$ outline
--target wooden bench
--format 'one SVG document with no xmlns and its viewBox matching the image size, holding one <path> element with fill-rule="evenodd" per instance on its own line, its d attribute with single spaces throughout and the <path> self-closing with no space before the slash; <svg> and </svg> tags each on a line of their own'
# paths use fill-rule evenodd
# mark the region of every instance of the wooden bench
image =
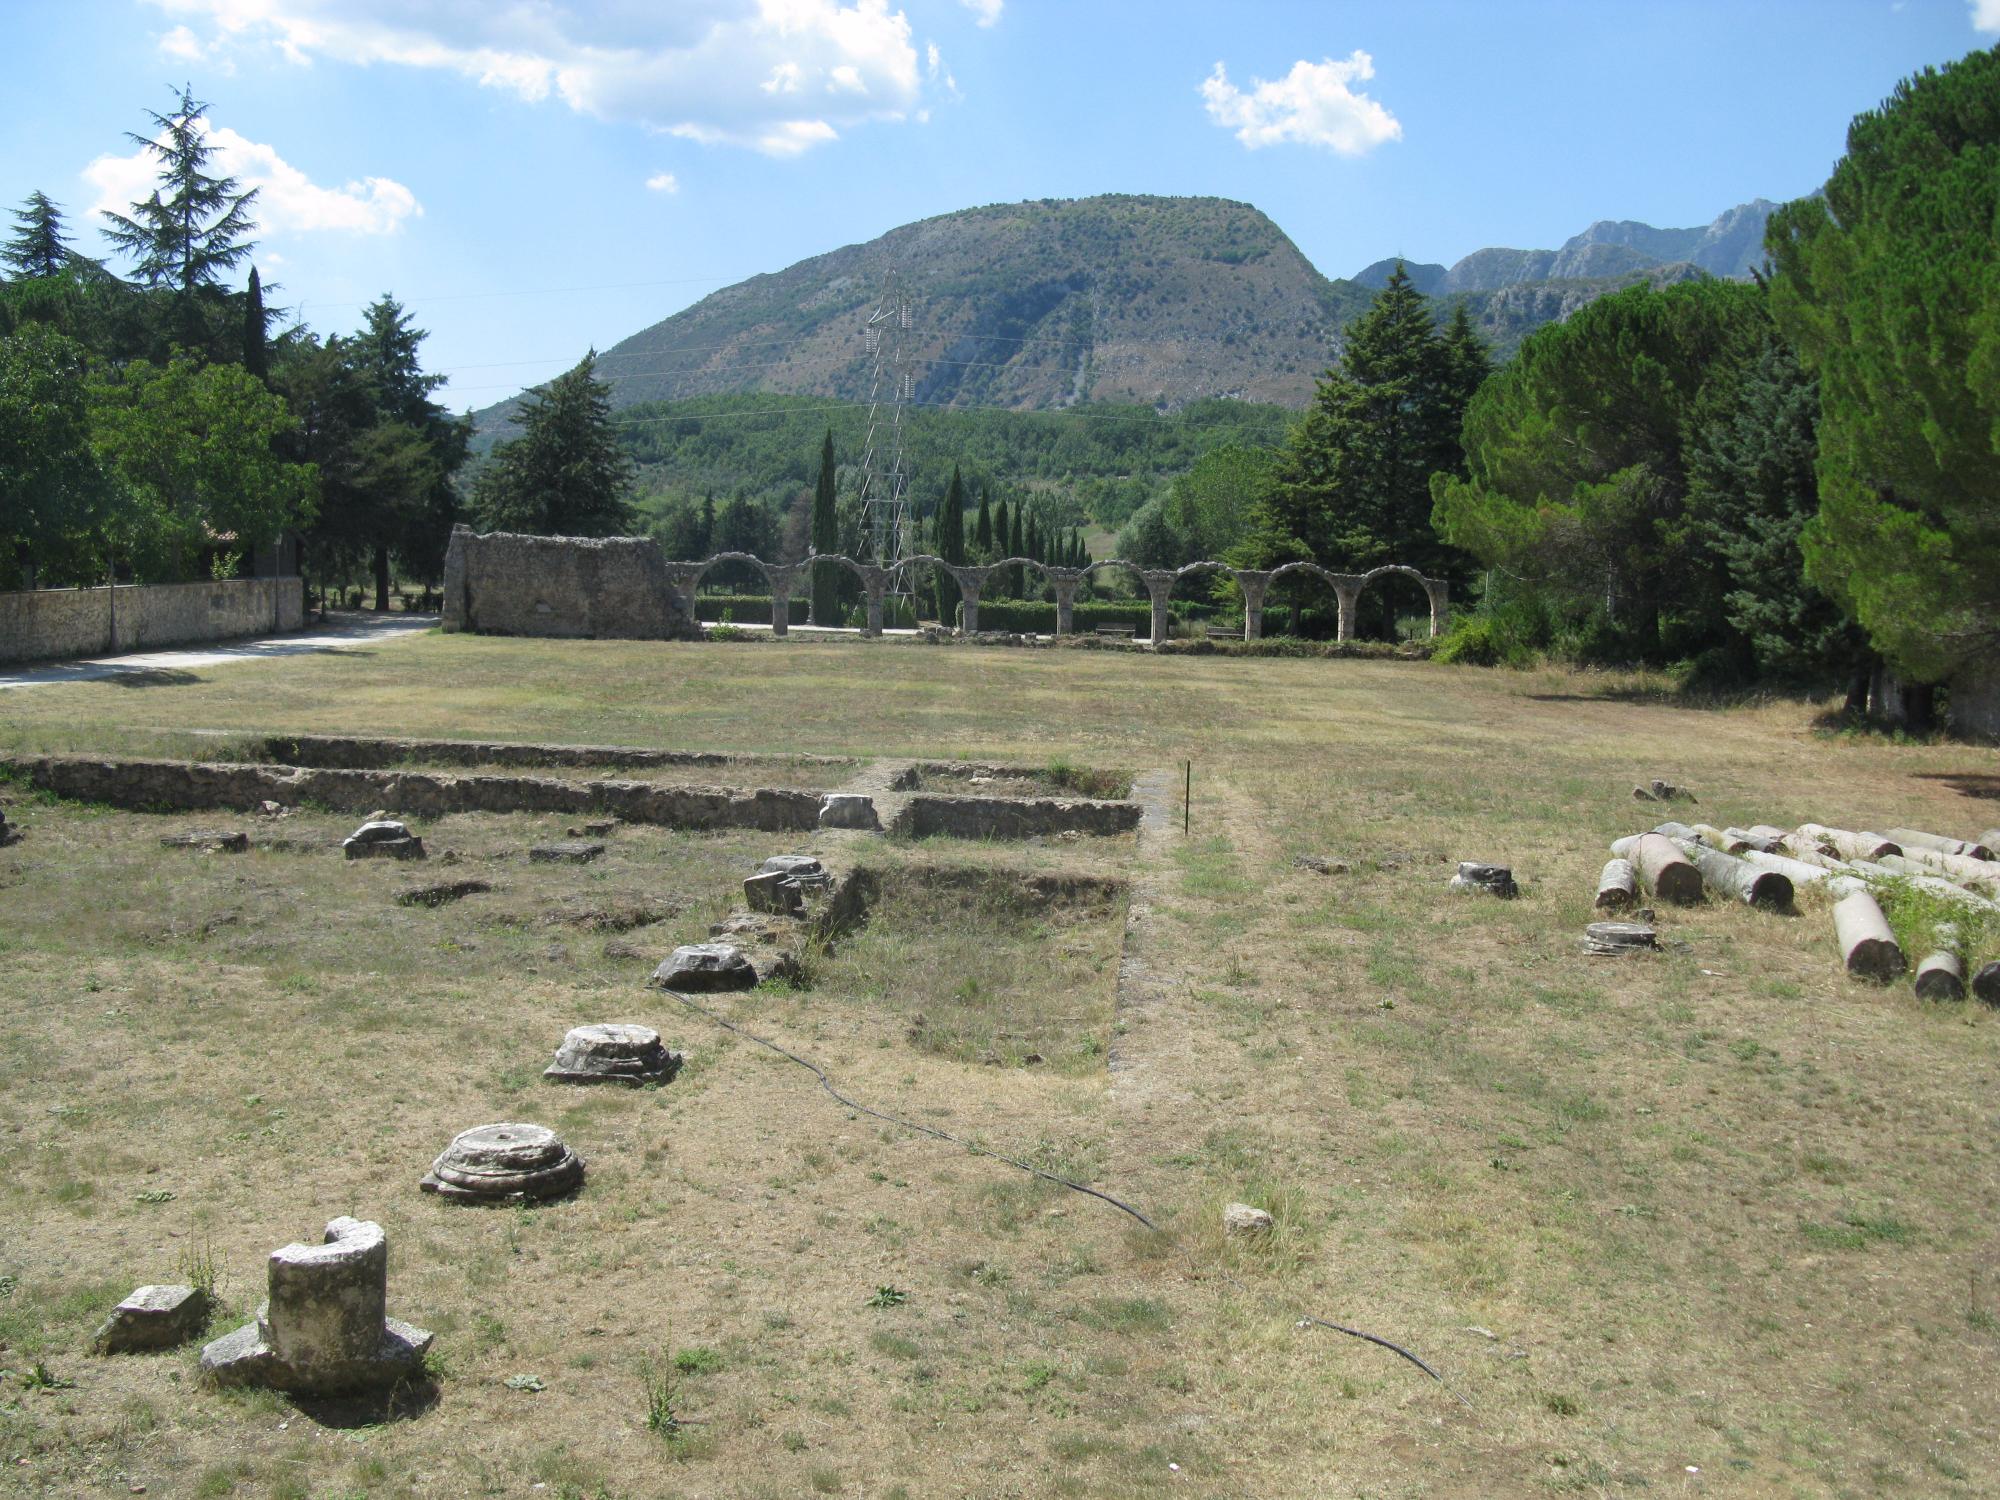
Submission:
<svg viewBox="0 0 2000 1500">
<path fill-rule="evenodd" d="M 1097 624 L 1096 629 L 1096 634 L 1101 637 L 1108 637 L 1131 640 L 1135 633 L 1135 628 L 1129 625 L 1107 624 Z"/>
<path fill-rule="evenodd" d="M 1240 627 L 1226 627 L 1211 625 L 1206 627 L 1207 639 L 1211 641 L 1240 641 L 1243 637 L 1243 633 Z"/>
</svg>

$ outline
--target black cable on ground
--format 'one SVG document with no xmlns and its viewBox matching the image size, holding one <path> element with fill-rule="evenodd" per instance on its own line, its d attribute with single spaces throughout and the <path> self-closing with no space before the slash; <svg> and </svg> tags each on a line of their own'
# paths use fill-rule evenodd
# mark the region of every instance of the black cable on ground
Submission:
<svg viewBox="0 0 2000 1500">
<path fill-rule="evenodd" d="M 744 1029 L 682 992 L 665 987 L 665 993 L 718 1026 L 810 1071 L 828 1095 L 858 1113 L 958 1146 L 970 1152 L 998 1161 L 1053 1184 L 1100 1200 L 1157 1233 L 1159 1226 L 1142 1212 L 1114 1196 L 932 1127 L 860 1103 L 837 1090 L 822 1067 L 776 1043 Z M 1400 1345 L 1366 1331 L 1307 1314 L 1299 1314 L 1299 1321 L 1377 1345 L 1415 1365 L 1470 1409 L 1472 1405 L 1421 1357 Z M 1225 1271 L 1220 1277 L 1247 1295 L 1256 1295 L 1252 1288 Z"/>
</svg>

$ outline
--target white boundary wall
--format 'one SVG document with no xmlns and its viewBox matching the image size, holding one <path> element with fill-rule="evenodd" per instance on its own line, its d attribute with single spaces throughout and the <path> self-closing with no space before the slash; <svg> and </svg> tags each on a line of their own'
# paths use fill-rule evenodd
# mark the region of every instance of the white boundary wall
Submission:
<svg viewBox="0 0 2000 1500">
<path fill-rule="evenodd" d="M 299 630 L 303 624 L 303 583 L 297 576 L 168 585 L 118 586 L 115 591 L 104 587 L 0 593 L 0 662 L 12 663 L 89 657 Z"/>
</svg>

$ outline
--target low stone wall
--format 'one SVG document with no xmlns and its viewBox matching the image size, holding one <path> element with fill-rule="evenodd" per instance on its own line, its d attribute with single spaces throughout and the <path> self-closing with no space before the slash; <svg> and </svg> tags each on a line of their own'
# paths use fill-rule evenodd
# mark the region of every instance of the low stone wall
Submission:
<svg viewBox="0 0 2000 1500">
<path fill-rule="evenodd" d="M 1140 806 L 1131 802 L 1054 799 L 997 798 L 914 795 L 907 800 L 888 831 L 904 837 L 943 836 L 998 839 L 1020 839 L 1071 832 L 1101 836 L 1130 832 L 1139 824 Z"/>
<path fill-rule="evenodd" d="M 267 736 L 260 752 L 288 766 L 347 768 L 382 768 L 410 762 L 464 765 L 559 766 L 629 768 L 688 765 L 723 766 L 741 763 L 746 757 L 714 752 L 683 751 L 630 747 L 517 742 L 498 742 L 335 735 Z M 853 764 L 845 758 L 798 754 L 784 759 L 845 769 Z"/>
<path fill-rule="evenodd" d="M 304 624 L 303 584 L 296 576 L 169 585 L 121 585 L 114 590 L 99 588 L 0 593 L 0 662 L 26 662 L 98 656 L 299 630 Z"/>
<path fill-rule="evenodd" d="M 452 532 L 445 560 L 442 629 L 523 636 L 626 639 L 699 639 L 701 633 L 668 583 L 664 554 L 653 539 L 544 537 L 500 532 L 479 534 L 461 525 Z"/>
<path fill-rule="evenodd" d="M 82 757 L 0 757 L 0 769 L 25 777 L 36 788 L 66 798 L 138 810 L 254 809 L 265 800 L 289 806 L 307 803 L 359 814 L 378 809 L 425 818 L 460 812 L 545 812 L 616 817 L 630 822 L 686 829 L 752 828 L 770 832 L 809 832 L 817 829 L 820 797 L 816 792 L 766 788 L 672 787 L 622 780 L 569 781 L 530 776 L 474 776 L 365 769 L 326 769 L 142 759 L 107 760 Z"/>
</svg>

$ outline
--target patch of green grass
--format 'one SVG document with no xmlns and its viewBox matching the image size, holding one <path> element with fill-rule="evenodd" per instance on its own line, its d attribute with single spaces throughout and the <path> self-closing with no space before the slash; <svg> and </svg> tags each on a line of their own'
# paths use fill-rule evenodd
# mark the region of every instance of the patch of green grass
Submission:
<svg viewBox="0 0 2000 1500">
<path fill-rule="evenodd" d="M 704 1346 L 687 1346 L 674 1352 L 672 1363 L 676 1371 L 688 1375 L 703 1375 L 712 1374 L 723 1368 L 724 1358 L 718 1350 Z"/>
<path fill-rule="evenodd" d="M 1877 1242 L 1904 1245 L 1914 1236 L 1911 1226 L 1892 1216 L 1865 1214 L 1851 1210 L 1843 1213 L 1832 1223 L 1807 1222 L 1800 1228 L 1808 1242 L 1817 1248 L 1828 1250 L 1857 1250 Z"/>
</svg>

